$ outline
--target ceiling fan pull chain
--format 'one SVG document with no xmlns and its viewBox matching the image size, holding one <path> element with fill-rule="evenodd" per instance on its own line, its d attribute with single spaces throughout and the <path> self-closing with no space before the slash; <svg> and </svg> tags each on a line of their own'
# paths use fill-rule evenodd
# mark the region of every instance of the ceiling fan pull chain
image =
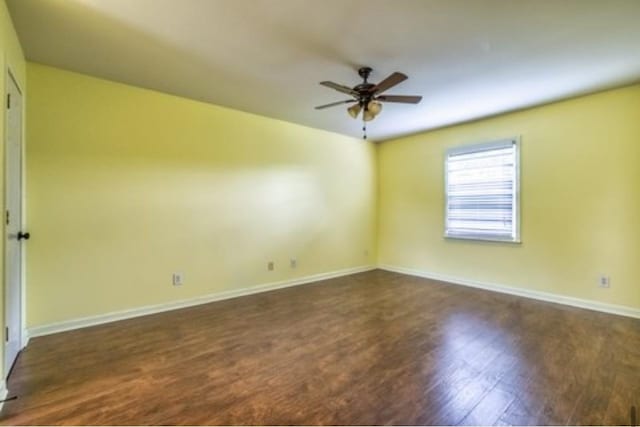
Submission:
<svg viewBox="0 0 640 427">
<path fill-rule="evenodd" d="M 363 133 L 363 139 L 366 140 L 367 138 L 366 129 L 367 131 L 366 127 L 366 123 L 367 122 L 363 121 L 363 129 L 362 127 Z"/>
</svg>

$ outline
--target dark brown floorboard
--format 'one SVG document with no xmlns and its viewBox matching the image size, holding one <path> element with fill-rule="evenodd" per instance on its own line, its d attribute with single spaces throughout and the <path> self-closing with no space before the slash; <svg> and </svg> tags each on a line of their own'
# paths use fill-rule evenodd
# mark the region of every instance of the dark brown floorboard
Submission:
<svg viewBox="0 0 640 427">
<path fill-rule="evenodd" d="M 19 358 L 8 383 L 10 394 L 19 398 L 6 403 L 0 415 L 2 424 L 332 424 L 460 424 L 464 425 L 629 424 L 631 406 L 640 404 L 640 321 L 377 270 L 309 285 L 275 291 L 33 339 Z"/>
</svg>

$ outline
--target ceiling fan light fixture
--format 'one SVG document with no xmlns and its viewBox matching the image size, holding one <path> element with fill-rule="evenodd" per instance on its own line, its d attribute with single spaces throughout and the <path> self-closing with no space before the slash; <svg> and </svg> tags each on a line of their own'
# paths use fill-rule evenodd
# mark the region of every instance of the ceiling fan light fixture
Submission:
<svg viewBox="0 0 640 427">
<path fill-rule="evenodd" d="M 365 109 L 363 113 L 363 120 L 366 122 L 373 120 L 375 118 L 375 114 L 371 111 L 369 109 Z"/>
<path fill-rule="evenodd" d="M 367 110 L 373 113 L 374 117 L 378 115 L 381 112 L 382 108 L 382 103 L 381 103 L 377 101 L 373 100 L 368 103 Z"/>
<path fill-rule="evenodd" d="M 348 114 L 353 118 L 356 119 L 358 115 L 362 108 L 360 104 L 358 102 L 347 109 Z"/>
</svg>

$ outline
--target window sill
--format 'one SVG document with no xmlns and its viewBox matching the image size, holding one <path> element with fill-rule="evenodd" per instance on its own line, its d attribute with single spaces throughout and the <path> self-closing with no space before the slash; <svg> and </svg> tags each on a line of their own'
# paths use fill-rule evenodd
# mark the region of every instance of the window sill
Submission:
<svg viewBox="0 0 640 427">
<path fill-rule="evenodd" d="M 515 244 L 521 244 L 522 242 L 518 236 L 514 241 L 514 239 L 506 238 L 498 236 L 493 237 L 491 236 L 458 236 L 444 235 L 445 240 L 463 240 L 467 241 L 490 242 L 504 243 Z"/>
</svg>

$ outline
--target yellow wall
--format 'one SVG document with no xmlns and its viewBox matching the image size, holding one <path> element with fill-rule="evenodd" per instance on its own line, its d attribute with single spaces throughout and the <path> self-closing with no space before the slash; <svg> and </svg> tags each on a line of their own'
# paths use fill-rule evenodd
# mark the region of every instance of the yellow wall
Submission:
<svg viewBox="0 0 640 427">
<path fill-rule="evenodd" d="M 633 86 L 382 143 L 377 148 L 360 140 L 29 63 L 28 146 L 28 220 L 33 237 L 28 246 L 28 327 L 36 326 L 374 263 L 379 263 L 463 279 L 486 282 L 640 308 L 640 266 L 635 259 L 640 250 L 640 85 Z M 443 155 L 448 147 L 520 135 L 522 139 L 522 244 L 486 243 L 443 239 Z M 184 271 L 186 284 L 180 288 L 171 287 L 171 273 Z M 597 288 L 599 273 L 611 275 L 611 290 Z M 299 259 L 296 271 L 287 266 L 290 256 Z M 267 272 L 266 263 L 276 261 L 276 271 Z"/>
<path fill-rule="evenodd" d="M 301 126 L 29 63 L 28 68 L 29 88 L 27 166 L 28 175 L 27 212 L 32 237 L 28 245 L 28 323 L 29 327 L 316 274 L 375 263 L 375 208 L 376 186 L 375 148 L 371 143 Z M 185 286 L 177 288 L 171 284 L 173 271 L 185 272 Z M 298 269 L 289 269 L 289 257 L 297 257 Z M 276 271 L 266 271 L 269 260 L 275 261 Z"/>
<path fill-rule="evenodd" d="M 7 70 L 10 69 L 19 86 L 24 94 L 26 94 L 26 66 L 24 56 L 4 0 L 0 2 L 0 86 L 4 95 L 6 93 L 5 89 L 7 84 Z M 5 174 L 4 138 L 5 132 L 5 109 L 3 108 L 0 117 L 0 133 L 3 137 L 3 141 L 0 150 L 0 188 L 2 188 L 2 194 L 0 198 L 0 212 L 5 212 L 5 192 L 4 188 Z M 0 298 L 0 331 L 4 330 L 5 324 L 4 301 L 4 239 L 0 239 L 0 252 L 2 259 L 0 262 L 0 277 L 2 277 L 3 288 Z M 4 362 L 0 363 L 0 378 L 4 379 Z M 0 360 L 4 361 L 4 346 L 0 346 Z M 4 220 L 2 224 L 3 229 L 2 234 L 4 237 Z M 26 97 L 23 97 L 24 103 L 26 103 Z"/>
<path fill-rule="evenodd" d="M 464 279 L 516 287 L 640 308 L 640 172 L 640 84 L 484 120 L 385 142 L 378 147 L 379 197 L 379 263 Z M 521 135 L 521 172 L 522 244 L 490 243 L 443 239 L 444 215 L 443 165 L 445 149 L 457 145 L 498 139 Z M 605 290 L 596 287 L 600 272 L 611 276 L 611 289 Z"/>
</svg>

